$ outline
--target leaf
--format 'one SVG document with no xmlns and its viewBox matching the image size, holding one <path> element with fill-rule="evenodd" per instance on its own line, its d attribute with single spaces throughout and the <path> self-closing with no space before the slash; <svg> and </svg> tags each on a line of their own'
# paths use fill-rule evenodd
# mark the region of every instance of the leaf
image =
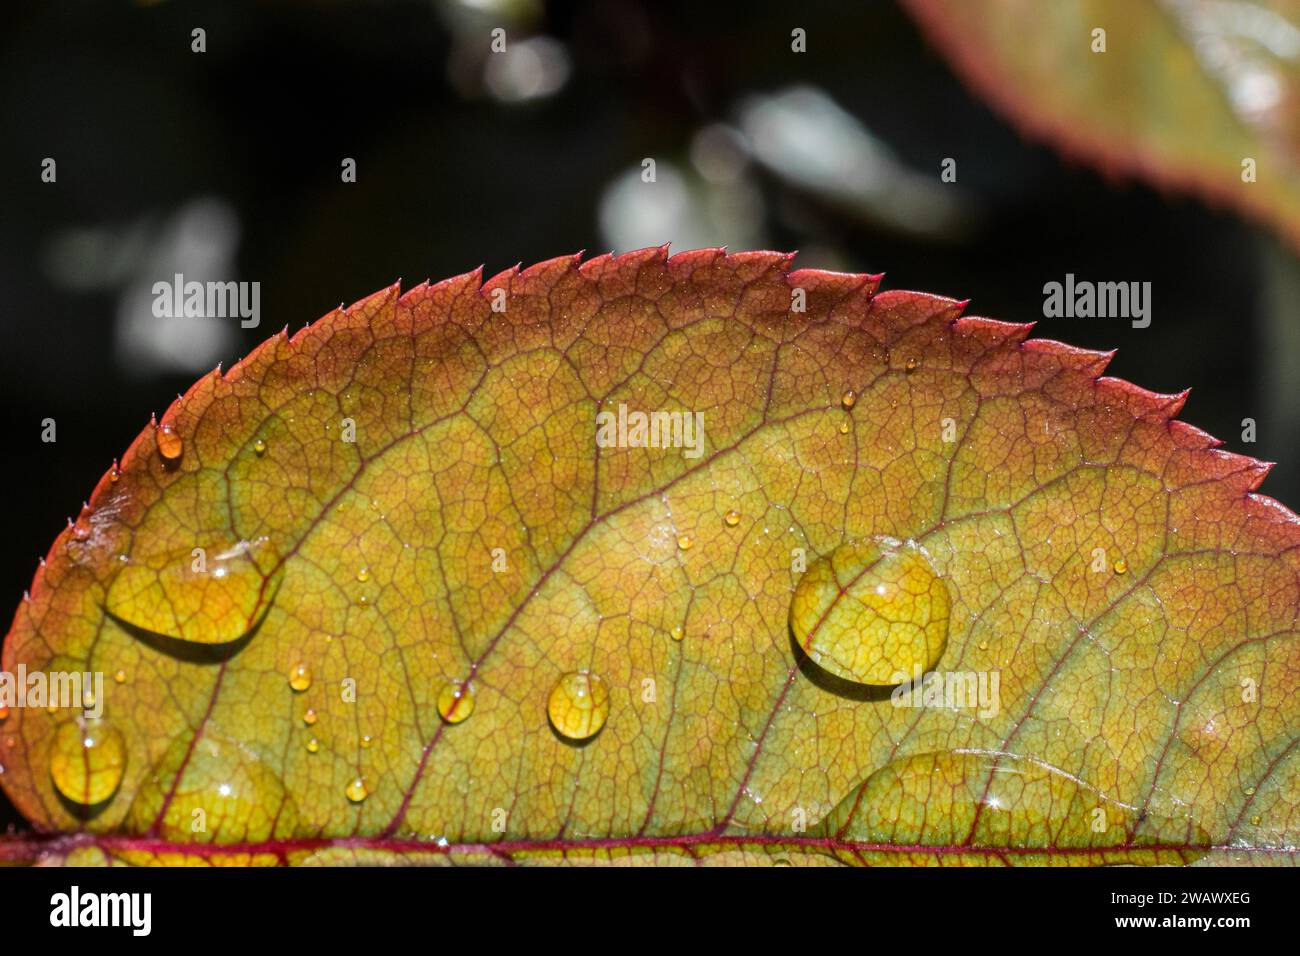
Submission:
<svg viewBox="0 0 1300 956">
<path fill-rule="evenodd" d="M 1295 515 L 1254 491 L 1268 469 L 1173 418 L 1184 401 L 1100 376 L 1110 356 L 1026 338 L 1030 327 L 960 316 L 964 303 L 912 292 L 877 292 L 879 277 L 790 269 L 784 254 L 649 250 L 582 263 L 570 256 L 480 282 L 477 272 L 403 293 L 393 286 L 204 378 L 141 435 L 52 548 L 4 643 L 5 670 L 103 672 L 102 717 L 14 705 L 0 728 L 0 783 L 37 832 L 3 844 L 5 858 L 74 862 L 432 863 L 449 861 L 1138 863 L 1290 859 L 1300 836 L 1296 625 L 1300 529 Z M 667 448 L 613 443 L 622 405 L 624 426 L 639 412 L 680 413 Z"/>
<path fill-rule="evenodd" d="M 1030 134 L 1110 173 L 1137 176 L 1155 184 L 1194 192 L 1273 225 L 1294 244 L 1300 244 L 1300 4 L 1293 0 L 1224 0 L 1208 4 L 1189 0 L 1073 0 L 1046 4 L 1032 0 L 904 0 L 909 9 L 956 71 L 988 102 Z M 1094 52 L 1094 30 L 1105 30 L 1105 52 Z"/>
</svg>

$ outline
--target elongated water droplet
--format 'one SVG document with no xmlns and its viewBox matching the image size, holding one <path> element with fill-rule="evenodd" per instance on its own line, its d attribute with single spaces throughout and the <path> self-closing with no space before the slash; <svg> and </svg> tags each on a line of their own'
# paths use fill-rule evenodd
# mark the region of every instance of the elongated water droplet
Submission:
<svg viewBox="0 0 1300 956">
<path fill-rule="evenodd" d="M 162 458 L 170 463 L 180 459 L 184 449 L 183 439 L 171 424 L 165 424 L 157 429 L 156 434 L 157 447 Z"/>
<path fill-rule="evenodd" d="M 812 563 L 797 584 L 791 605 L 790 624 L 797 641 L 813 662 L 836 676 L 859 683 L 881 686 L 895 685 L 933 667 L 946 645 L 950 610 L 950 594 L 925 553 L 918 545 L 881 538 L 848 543 Z"/>
<path fill-rule="evenodd" d="M 359 803 L 365 800 L 369 794 L 365 781 L 362 777 L 356 777 L 349 783 L 345 789 L 345 793 L 349 801 L 355 803 Z"/>
<path fill-rule="evenodd" d="M 563 737 L 573 740 L 585 740 L 597 734 L 605 724 L 609 711 L 609 694 L 605 683 L 598 675 L 584 670 L 564 674 L 557 682 L 549 696 L 547 708 L 549 718 L 556 731 Z"/>
<path fill-rule="evenodd" d="M 858 842 L 943 848 L 945 860 L 961 866 L 963 850 L 970 850 L 971 862 L 988 862 L 986 850 L 1042 850 L 1042 857 L 1020 856 L 1020 863 L 1041 866 L 1061 851 L 1093 851 L 1087 855 L 1073 853 L 1074 863 L 1187 863 L 1204 854 L 1209 834 L 1185 813 L 1171 817 L 1124 803 L 1085 782 L 1092 772 L 1079 777 L 1034 759 L 993 752 L 955 750 L 901 757 L 883 766 L 847 794 L 812 832 Z"/>
<path fill-rule="evenodd" d="M 267 450 L 267 443 L 263 440 L 259 438 L 255 442 L 253 447 L 256 455 L 260 457 L 264 455 Z"/>
<path fill-rule="evenodd" d="M 290 670 L 288 680 L 289 685 L 295 692 L 303 692 L 310 688 L 312 682 L 312 678 L 310 669 L 305 663 L 298 663 Z"/>
<path fill-rule="evenodd" d="M 848 389 L 841 395 L 841 405 L 846 410 L 852 409 L 855 405 L 858 397 L 856 392 L 852 389 Z"/>
<path fill-rule="evenodd" d="M 117 730 L 101 721 L 77 719 L 63 723 L 56 731 L 51 750 L 50 761 L 51 778 L 60 793 L 71 802 L 84 807 L 91 807 L 104 803 L 115 794 L 122 780 L 126 764 L 126 748 L 124 736 Z"/>
<path fill-rule="evenodd" d="M 461 682 L 449 682 L 442 687 L 437 698 L 437 706 L 440 716 L 450 724 L 456 724 L 462 722 L 472 714 L 475 704 L 475 699 L 472 691 L 468 684 Z"/>
<path fill-rule="evenodd" d="M 107 593 L 106 610 L 118 619 L 152 633 L 195 644 L 214 645 L 233 643 L 246 635 L 260 623 L 272 605 L 283 577 L 283 564 L 279 552 L 266 537 L 255 539 L 184 547 L 164 553 L 131 552 L 130 561 L 123 562 Z"/>
<path fill-rule="evenodd" d="M 368 581 L 370 577 L 370 573 L 368 567 L 363 566 L 357 571 L 356 580 L 361 583 L 364 583 Z"/>
</svg>

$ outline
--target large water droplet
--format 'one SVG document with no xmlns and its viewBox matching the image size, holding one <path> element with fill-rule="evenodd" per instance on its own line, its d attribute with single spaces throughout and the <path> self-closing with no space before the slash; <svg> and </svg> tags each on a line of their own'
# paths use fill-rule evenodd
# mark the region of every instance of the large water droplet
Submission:
<svg viewBox="0 0 1300 956">
<path fill-rule="evenodd" d="M 609 714 L 609 694 L 605 683 L 598 675 L 584 670 L 564 674 L 556 683 L 549 696 L 547 708 L 549 718 L 556 731 L 565 738 L 576 741 L 585 740 L 599 732 L 604 725 Z"/>
<path fill-rule="evenodd" d="M 812 563 L 797 584 L 791 605 L 790 624 L 797 641 L 813 662 L 838 677 L 863 684 L 889 686 L 913 677 L 918 669 L 927 671 L 937 662 L 946 644 L 951 601 L 946 586 L 919 545 L 882 538 L 847 543 Z"/>
<path fill-rule="evenodd" d="M 93 807 L 105 802 L 115 794 L 122 781 L 127 759 L 125 740 L 119 731 L 99 720 L 76 719 L 64 723 L 56 730 L 50 754 L 50 771 L 52 780 L 60 793 L 71 802 L 83 807 Z"/>
<path fill-rule="evenodd" d="M 187 734 L 174 743 L 146 778 L 129 812 L 127 830 L 143 834 L 155 828 L 159 837 L 168 841 L 214 843 L 253 842 L 293 836 L 297 831 L 299 818 L 297 808 L 278 775 L 248 746 L 210 732 L 195 740 Z"/>
<path fill-rule="evenodd" d="M 194 644 L 207 645 L 230 644 L 240 639 L 259 624 L 271 606 L 283 575 L 283 565 L 277 549 L 265 537 L 206 547 L 195 547 L 158 555 L 135 555 L 122 565 L 110 587 L 105 602 L 106 610 L 120 620 L 151 633 Z"/>
<path fill-rule="evenodd" d="M 440 715 L 447 723 L 452 724 L 460 723 L 469 717 L 474 710 L 475 700 L 473 692 L 467 683 L 455 681 L 446 684 L 441 688 L 437 700 L 437 707 Z"/>
<path fill-rule="evenodd" d="M 986 862 L 992 849 L 996 860 L 1008 862 L 995 852 L 1016 847 L 1015 862 L 1037 865 L 1052 861 L 1055 854 L 1075 864 L 1189 862 L 1204 853 L 1209 834 L 1184 813 L 1172 815 L 1127 804 L 1089 784 L 1087 780 L 1034 759 L 996 752 L 958 750 L 901 757 L 883 766 L 840 801 L 814 832 L 862 843 L 943 848 L 947 858 L 959 866 L 962 851 Z"/>
</svg>

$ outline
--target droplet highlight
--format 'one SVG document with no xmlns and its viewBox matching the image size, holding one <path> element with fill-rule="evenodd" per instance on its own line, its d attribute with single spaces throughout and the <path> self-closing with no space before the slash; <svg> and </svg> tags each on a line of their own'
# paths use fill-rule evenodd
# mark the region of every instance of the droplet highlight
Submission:
<svg viewBox="0 0 1300 956">
<path fill-rule="evenodd" d="M 878 686 L 896 685 L 934 667 L 946 646 L 950 614 L 950 598 L 947 586 L 935 570 L 926 552 L 915 543 L 879 538 L 847 543 L 812 563 L 796 585 L 788 620 L 797 642 L 813 662 L 834 675 L 853 682 Z"/>
<path fill-rule="evenodd" d="M 609 693 L 604 681 L 596 674 L 585 670 L 566 673 L 561 676 L 550 693 L 547 706 L 548 716 L 553 727 L 563 738 L 579 741 L 591 738 L 603 728 L 609 714 Z"/>
</svg>

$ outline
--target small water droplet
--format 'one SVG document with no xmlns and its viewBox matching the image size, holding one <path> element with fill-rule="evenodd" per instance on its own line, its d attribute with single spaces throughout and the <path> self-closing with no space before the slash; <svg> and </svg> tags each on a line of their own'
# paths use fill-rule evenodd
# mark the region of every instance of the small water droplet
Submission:
<svg viewBox="0 0 1300 956">
<path fill-rule="evenodd" d="M 840 424 L 838 429 L 841 434 L 848 434 L 850 431 L 850 427 L 849 422 L 845 421 Z"/>
<path fill-rule="evenodd" d="M 437 700 L 437 707 L 440 715 L 448 724 L 456 724 L 462 722 L 472 714 L 475 704 L 475 696 L 467 683 L 453 681 L 446 684 L 441 688 Z"/>
<path fill-rule="evenodd" d="M 685 636 L 685 630 L 680 624 L 672 628 L 670 633 L 674 641 L 682 641 Z"/>
<path fill-rule="evenodd" d="M 308 752 L 313 754 L 317 752 L 319 748 L 318 738 L 312 737 L 307 742 L 305 746 Z"/>
<path fill-rule="evenodd" d="M 1257 815 L 1251 818 L 1251 824 L 1255 826 L 1259 826 L 1262 822 L 1262 817 Z"/>
<path fill-rule="evenodd" d="M 369 794 L 363 777 L 356 777 L 346 786 L 345 793 L 349 801 L 355 803 L 359 803 L 365 800 Z"/>
<path fill-rule="evenodd" d="M 264 455 L 267 450 L 267 443 L 263 440 L 259 438 L 255 442 L 253 447 L 256 455 L 260 457 Z"/>
<path fill-rule="evenodd" d="M 357 601 L 358 607 L 367 608 L 371 606 L 371 602 L 368 596 L 363 594 L 358 597 Z"/>
<path fill-rule="evenodd" d="M 905 369 L 907 373 L 914 372 L 919 366 L 919 361 L 915 358 L 908 358 L 905 363 Z"/>
<path fill-rule="evenodd" d="M 986 640 L 981 640 L 978 645 L 979 649 L 982 651 L 986 651 L 989 646 L 989 642 Z"/>
<path fill-rule="evenodd" d="M 120 469 L 114 464 L 109 473 L 110 482 L 116 483 L 120 477 Z"/>
<path fill-rule="evenodd" d="M 311 726 L 317 724 L 318 716 L 314 709 L 308 708 L 303 715 L 303 721 L 307 726 Z"/>
<path fill-rule="evenodd" d="M 693 545 L 693 538 L 687 534 L 681 534 L 677 539 L 678 547 L 682 550 L 689 550 Z"/>
<path fill-rule="evenodd" d="M 163 459 L 169 462 L 173 462 L 180 458 L 184 449 L 183 440 L 171 424 L 165 424 L 157 429 L 156 438 L 158 450 Z"/>
<path fill-rule="evenodd" d="M 729 510 L 724 517 L 725 524 L 730 527 L 734 527 L 738 525 L 741 519 L 741 516 L 739 512 L 735 510 Z"/>
<path fill-rule="evenodd" d="M 856 391 L 852 389 L 848 389 L 841 395 L 841 405 L 846 410 L 852 409 L 855 405 L 858 397 Z"/>
<path fill-rule="evenodd" d="M 584 670 L 564 674 L 559 679 L 550 693 L 547 706 L 548 716 L 555 730 L 562 736 L 571 740 L 586 740 L 599 732 L 606 722 L 609 710 L 609 693 L 604 681 L 596 674 Z"/>
<path fill-rule="evenodd" d="M 125 671 L 120 669 L 114 673 L 114 681 L 119 684 L 123 683 L 128 679 Z"/>
<path fill-rule="evenodd" d="M 1256 791 L 1255 787 L 1251 786 L 1246 788 L 1244 792 L 1247 796 L 1251 796 L 1255 795 Z"/>
<path fill-rule="evenodd" d="M 356 580 L 361 583 L 364 583 L 368 581 L 370 577 L 369 567 L 363 566 L 356 572 Z"/>
<path fill-rule="evenodd" d="M 1128 566 L 1125 560 L 1121 559 L 1114 564 L 1114 572 L 1120 576 L 1128 572 Z"/>
<path fill-rule="evenodd" d="M 71 802 L 86 807 L 96 806 L 106 801 L 115 794 L 122 780 L 126 763 L 126 746 L 122 733 L 100 721 L 86 721 L 78 719 L 64 723 L 57 729 L 51 749 L 50 764 L 51 777 L 59 792 Z"/>
<path fill-rule="evenodd" d="M 368 734 L 362 736 L 360 742 L 360 746 L 364 749 L 368 749 L 372 742 L 372 737 Z"/>
<path fill-rule="evenodd" d="M 303 692 L 310 688 L 312 681 L 312 677 L 309 667 L 303 663 L 299 663 L 292 668 L 289 674 L 288 682 L 290 687 L 297 692 Z"/>
<path fill-rule="evenodd" d="M 895 685 L 933 667 L 946 645 L 951 601 L 947 587 L 920 546 L 882 538 L 845 543 L 810 565 L 797 584 L 791 604 L 790 623 L 796 639 L 814 663 L 837 676 L 855 682 L 879 686 Z"/>
</svg>

